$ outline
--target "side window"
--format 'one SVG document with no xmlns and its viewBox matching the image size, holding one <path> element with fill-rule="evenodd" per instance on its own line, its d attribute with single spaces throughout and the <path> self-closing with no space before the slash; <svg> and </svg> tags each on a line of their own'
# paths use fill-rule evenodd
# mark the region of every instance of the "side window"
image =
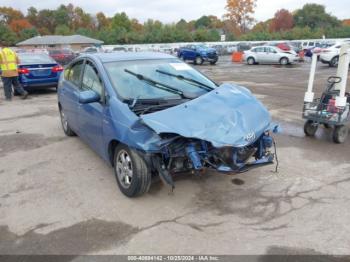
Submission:
<svg viewBox="0 0 350 262">
<path fill-rule="evenodd" d="M 269 49 L 267 51 L 270 53 L 275 53 L 275 49 L 270 47 L 266 49 Z"/>
<path fill-rule="evenodd" d="M 82 81 L 82 90 L 92 90 L 96 92 L 100 95 L 102 95 L 103 86 L 101 81 L 98 75 L 98 72 L 94 65 L 90 62 L 88 60 L 85 66 L 84 73 Z"/>
<path fill-rule="evenodd" d="M 83 60 L 80 61 L 74 64 L 69 68 L 65 70 L 65 79 L 73 83 L 74 85 L 79 86 L 80 84 L 80 78 L 82 70 L 83 62 Z"/>
</svg>

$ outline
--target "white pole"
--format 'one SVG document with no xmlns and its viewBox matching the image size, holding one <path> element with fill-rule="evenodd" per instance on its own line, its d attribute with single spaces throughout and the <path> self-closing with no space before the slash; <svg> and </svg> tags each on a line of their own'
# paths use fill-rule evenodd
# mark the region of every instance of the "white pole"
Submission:
<svg viewBox="0 0 350 262">
<path fill-rule="evenodd" d="M 341 78 L 341 82 L 335 85 L 335 89 L 340 91 L 338 96 L 336 97 L 336 101 L 335 105 L 338 107 L 345 107 L 347 102 L 347 97 L 345 97 L 345 96 L 348 74 L 350 59 L 350 52 L 349 54 L 350 49 L 350 45 L 349 44 L 345 44 L 341 47 L 340 51 L 338 67 L 337 72 L 337 76 Z"/>
<path fill-rule="evenodd" d="M 313 90 L 314 81 L 315 77 L 317 62 L 317 55 L 315 54 L 313 54 L 312 58 L 311 69 L 309 79 L 308 88 L 306 94 L 305 92 L 304 102 L 313 102 L 314 98 L 314 92 L 312 92 Z"/>
</svg>

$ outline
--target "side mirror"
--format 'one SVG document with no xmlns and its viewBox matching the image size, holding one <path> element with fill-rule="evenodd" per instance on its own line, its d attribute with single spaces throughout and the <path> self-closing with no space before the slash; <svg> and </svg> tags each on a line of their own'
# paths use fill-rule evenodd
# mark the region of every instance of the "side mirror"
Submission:
<svg viewBox="0 0 350 262">
<path fill-rule="evenodd" d="M 82 104 L 87 104 L 91 103 L 100 102 L 101 98 L 99 94 L 92 90 L 86 90 L 88 91 L 84 91 L 80 92 L 79 97 L 79 102 Z"/>
</svg>

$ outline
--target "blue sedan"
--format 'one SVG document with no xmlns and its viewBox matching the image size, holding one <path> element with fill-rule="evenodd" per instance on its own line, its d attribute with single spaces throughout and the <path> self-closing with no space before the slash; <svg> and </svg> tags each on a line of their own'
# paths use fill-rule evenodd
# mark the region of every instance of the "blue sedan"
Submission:
<svg viewBox="0 0 350 262">
<path fill-rule="evenodd" d="M 46 88 L 57 87 L 59 79 L 63 69 L 59 64 L 48 55 L 44 53 L 18 53 L 20 63 L 18 67 L 19 76 L 19 80 L 25 90 L 29 91 L 35 89 L 42 88 Z"/>
<path fill-rule="evenodd" d="M 180 172 L 189 171 L 199 175 L 206 169 L 214 169 L 220 172 L 246 172 L 249 168 L 274 163 L 274 153 L 270 152 L 274 144 L 269 132 L 275 129 L 272 124 L 269 112 L 246 88 L 236 85 L 224 84 L 220 86 L 187 64 L 172 56 L 158 53 L 100 53 L 81 55 L 69 64 L 60 80 L 58 88 L 58 105 L 63 129 L 66 135 L 71 136 L 77 135 L 88 144 L 107 162 L 114 167 L 115 176 L 120 189 L 127 197 L 134 197 L 147 192 L 151 185 L 152 178 L 159 176 L 164 183 L 174 188 L 173 176 Z"/>
</svg>

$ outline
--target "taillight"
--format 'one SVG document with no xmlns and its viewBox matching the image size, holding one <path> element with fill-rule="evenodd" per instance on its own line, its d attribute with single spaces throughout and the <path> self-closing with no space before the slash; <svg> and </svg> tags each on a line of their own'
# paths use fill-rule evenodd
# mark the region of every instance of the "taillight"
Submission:
<svg viewBox="0 0 350 262">
<path fill-rule="evenodd" d="M 29 74 L 29 69 L 25 68 L 18 68 L 18 73 L 21 74 Z"/>
<path fill-rule="evenodd" d="M 52 68 L 52 72 L 56 73 L 59 72 L 63 71 L 64 69 L 64 68 L 60 66 L 56 66 Z"/>
</svg>

